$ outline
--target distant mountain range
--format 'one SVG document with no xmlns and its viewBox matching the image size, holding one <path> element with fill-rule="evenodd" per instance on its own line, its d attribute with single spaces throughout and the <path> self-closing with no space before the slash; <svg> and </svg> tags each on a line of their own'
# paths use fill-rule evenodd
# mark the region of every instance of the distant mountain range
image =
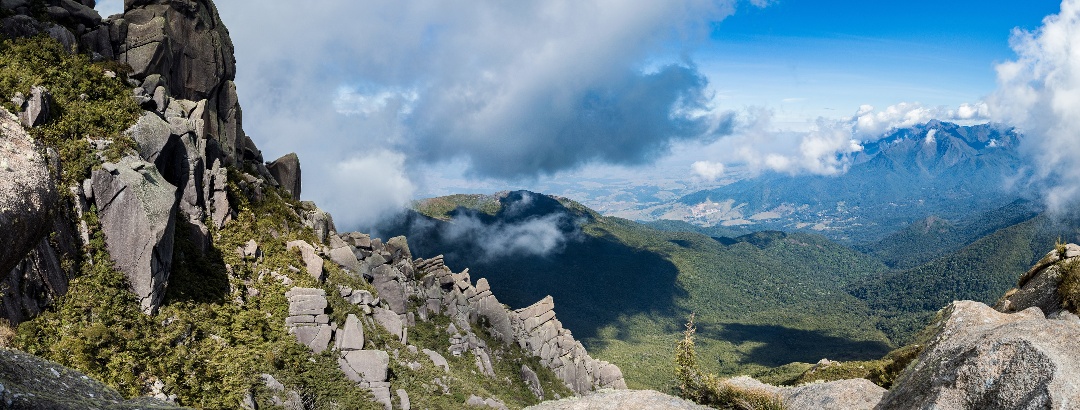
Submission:
<svg viewBox="0 0 1080 410">
<path fill-rule="evenodd" d="M 921 125 L 892 131 L 875 141 L 866 143 L 846 173 L 837 176 L 795 175 L 768 173 L 715 188 L 691 193 L 669 202 L 633 211 L 621 211 L 619 216 L 642 221 L 679 220 L 703 226 L 721 226 L 733 229 L 756 230 L 815 231 L 846 243 L 862 243 L 880 240 L 914 222 L 932 216 L 948 220 L 959 220 L 1000 207 L 1022 197 L 1007 186 L 1007 181 L 1019 172 L 1022 164 L 1017 149 L 1021 136 L 1012 129 L 996 124 L 965 126 L 935 120 Z"/>
</svg>

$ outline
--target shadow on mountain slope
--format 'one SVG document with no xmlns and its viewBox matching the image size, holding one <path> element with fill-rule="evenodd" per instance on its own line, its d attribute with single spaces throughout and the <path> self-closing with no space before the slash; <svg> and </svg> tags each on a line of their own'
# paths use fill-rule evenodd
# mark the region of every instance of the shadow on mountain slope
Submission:
<svg viewBox="0 0 1080 410">
<path fill-rule="evenodd" d="M 704 337 L 731 342 L 735 344 L 752 343 L 762 344 L 752 348 L 749 353 L 741 358 L 741 362 L 758 364 L 763 366 L 774 367 L 793 362 L 815 363 L 823 358 L 842 361 L 859 360 L 871 360 L 880 358 L 891 350 L 886 343 L 879 341 L 854 340 L 840 337 L 830 336 L 820 331 L 811 331 L 774 325 L 757 325 L 737 323 L 726 323 L 717 325 L 699 324 L 698 333 Z"/>
<path fill-rule="evenodd" d="M 588 235 L 581 230 L 592 216 L 565 207 L 550 197 L 514 191 L 502 199 L 502 207 L 494 216 L 463 208 L 451 212 L 449 221 L 436 220 L 412 211 L 392 223 L 384 223 L 378 230 L 382 236 L 407 235 L 413 255 L 426 258 L 444 254 L 446 264 L 455 270 L 469 268 L 472 279 L 487 278 L 494 293 L 501 302 L 515 309 L 525 307 L 550 294 L 554 299 L 558 319 L 580 340 L 595 338 L 598 329 L 622 316 L 640 313 L 670 315 L 675 311 L 674 301 L 687 293 L 676 284 L 678 270 L 670 261 L 655 253 L 630 247 L 612 237 Z"/>
</svg>

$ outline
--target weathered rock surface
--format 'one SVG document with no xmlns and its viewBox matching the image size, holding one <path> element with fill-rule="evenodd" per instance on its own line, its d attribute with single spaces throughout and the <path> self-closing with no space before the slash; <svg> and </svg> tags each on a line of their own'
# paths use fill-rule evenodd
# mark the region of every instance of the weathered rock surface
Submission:
<svg viewBox="0 0 1080 410">
<path fill-rule="evenodd" d="M 620 390 L 605 389 L 583 396 L 545 402 L 525 408 L 529 410 L 705 410 L 710 408 L 686 400 L 650 390 Z"/>
<path fill-rule="evenodd" d="M 206 104 L 198 118 L 204 121 L 205 136 L 216 140 L 222 149 L 226 162 L 231 164 L 244 160 L 251 140 L 243 133 L 241 113 L 235 89 L 235 61 L 231 39 L 213 4 L 205 0 L 135 0 L 126 2 L 123 18 L 113 23 L 118 29 L 117 59 L 133 67 L 132 77 L 141 80 L 155 74 L 160 75 L 162 84 L 171 96 L 190 101 L 206 100 Z M 156 108 L 164 110 L 159 101 Z M 144 87 L 149 94 L 155 92 Z"/>
<path fill-rule="evenodd" d="M 304 262 L 307 273 L 317 280 L 322 282 L 323 276 L 324 261 L 316 252 L 314 247 L 302 240 L 295 240 L 287 243 L 287 249 L 299 249 L 301 257 Z"/>
<path fill-rule="evenodd" d="M 1031 307 L 1037 307 L 1048 316 L 1054 316 L 1064 311 L 1063 300 L 1057 290 L 1061 284 L 1063 277 L 1063 270 L 1067 264 L 1080 263 L 1080 246 L 1068 243 L 1065 247 L 1065 255 L 1061 255 L 1056 249 L 1046 255 L 1022 276 L 1016 288 L 1011 290 L 995 303 L 994 308 L 1000 312 L 1011 313 L 1025 310 Z"/>
<path fill-rule="evenodd" d="M 153 165 L 135 157 L 123 157 L 117 164 L 105 163 L 102 170 L 95 170 L 92 175 L 93 195 L 109 252 L 118 269 L 125 274 L 144 311 L 149 314 L 154 313 L 162 301 L 171 269 L 174 234 L 174 219 L 176 211 L 176 187 L 170 184 L 161 176 Z"/>
<path fill-rule="evenodd" d="M 67 410 L 100 408 L 147 409 L 181 409 L 179 407 L 147 397 L 130 400 L 126 400 L 116 391 L 77 371 L 20 351 L 0 348 L 0 408 L 34 410 Z"/>
<path fill-rule="evenodd" d="M 52 232 L 56 233 L 53 242 L 47 237 L 42 239 L 38 244 L 7 276 L 0 280 L 0 316 L 15 325 L 32 318 L 43 311 L 57 298 L 67 293 L 69 281 L 75 276 L 74 266 L 65 266 L 61 261 L 63 257 L 72 258 L 82 250 L 65 213 L 57 212 L 52 221 Z"/>
<path fill-rule="evenodd" d="M 540 400 L 544 400 L 544 391 L 537 374 L 530 368 L 526 365 L 523 364 L 521 368 L 520 375 L 521 379 L 525 382 L 530 391 Z"/>
<path fill-rule="evenodd" d="M 31 88 L 31 94 L 22 105 L 19 115 L 20 121 L 25 127 L 35 127 L 43 125 L 52 119 L 51 107 L 52 103 L 52 97 L 48 90 L 40 86 L 35 86 Z"/>
<path fill-rule="evenodd" d="M 345 353 L 343 359 L 356 374 L 362 379 L 357 381 L 376 382 L 382 382 L 387 380 L 389 364 L 389 354 L 381 350 L 353 350 Z"/>
<path fill-rule="evenodd" d="M 51 178 L 48 162 L 29 135 L 25 132 L 14 115 L 4 109 L 0 108 L 0 198 L 0 243 L 4 244 L 0 249 L 0 274 L 6 275 L 14 269 L 48 232 L 51 225 L 52 211 L 57 205 L 58 196 Z"/>
<path fill-rule="evenodd" d="M 885 396 L 877 408 L 882 410 L 921 408 L 975 409 L 1068 409 L 1080 405 L 1080 333 L 1080 323 L 1068 320 L 1047 319 L 1039 309 L 1034 307 L 1012 314 L 1000 313 L 981 303 L 969 301 L 957 301 L 945 309 L 943 323 L 938 334 Z"/>
<path fill-rule="evenodd" d="M 289 315 L 286 319 L 286 325 L 289 332 L 295 336 L 298 342 L 306 346 L 316 353 L 320 353 L 328 348 L 330 342 L 337 329 L 335 324 L 329 323 L 329 316 L 324 312 L 328 304 L 324 289 L 294 287 L 285 293 L 289 303 Z"/>
<path fill-rule="evenodd" d="M 268 164 L 267 167 L 270 173 L 283 188 L 292 195 L 292 199 L 299 200 L 301 193 L 301 170 L 299 160 L 295 153 L 289 153 Z"/>
</svg>

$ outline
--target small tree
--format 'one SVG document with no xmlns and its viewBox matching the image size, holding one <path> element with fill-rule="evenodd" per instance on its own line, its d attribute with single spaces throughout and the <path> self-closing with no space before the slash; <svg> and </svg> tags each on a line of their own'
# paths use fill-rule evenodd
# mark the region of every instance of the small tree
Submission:
<svg viewBox="0 0 1080 410">
<path fill-rule="evenodd" d="M 767 391 L 744 388 L 732 385 L 713 374 L 703 374 L 697 364 L 694 337 L 696 329 L 694 322 L 695 315 L 691 314 L 686 325 L 683 338 L 676 344 L 675 353 L 675 376 L 678 383 L 679 396 L 692 401 L 715 408 L 737 410 L 785 410 L 786 408 L 780 397 Z"/>
</svg>

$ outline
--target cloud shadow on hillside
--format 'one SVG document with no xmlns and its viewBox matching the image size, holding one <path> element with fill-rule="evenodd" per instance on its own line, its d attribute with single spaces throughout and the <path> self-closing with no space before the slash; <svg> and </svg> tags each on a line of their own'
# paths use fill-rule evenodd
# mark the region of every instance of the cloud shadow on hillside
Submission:
<svg viewBox="0 0 1080 410">
<path fill-rule="evenodd" d="M 771 367 L 779 366 L 793 362 L 815 363 L 823 358 L 842 361 L 859 360 L 874 360 L 882 357 L 891 350 L 889 345 L 880 341 L 854 340 L 846 338 L 826 335 L 824 332 L 803 330 L 774 325 L 759 325 L 735 323 L 717 325 L 699 324 L 697 333 L 703 337 L 728 341 L 735 344 L 754 342 L 763 344 L 754 348 L 742 358 L 742 363 L 751 363 Z"/>
</svg>

